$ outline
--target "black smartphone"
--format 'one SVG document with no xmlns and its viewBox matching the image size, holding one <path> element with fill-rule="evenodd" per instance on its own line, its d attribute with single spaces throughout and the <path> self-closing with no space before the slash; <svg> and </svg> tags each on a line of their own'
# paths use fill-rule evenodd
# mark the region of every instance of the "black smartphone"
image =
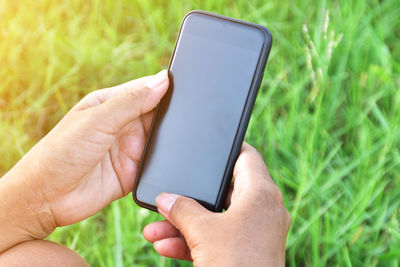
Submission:
<svg viewBox="0 0 400 267">
<path fill-rule="evenodd" d="M 175 193 L 193 198 L 211 211 L 221 211 L 231 182 L 233 167 L 240 151 L 251 113 L 262 78 L 272 41 L 269 31 L 262 26 L 202 11 L 192 11 L 184 17 L 169 66 L 170 87 L 156 109 L 138 171 L 133 190 L 133 197 L 137 205 L 156 211 L 155 200 L 156 196 L 163 192 Z"/>
</svg>

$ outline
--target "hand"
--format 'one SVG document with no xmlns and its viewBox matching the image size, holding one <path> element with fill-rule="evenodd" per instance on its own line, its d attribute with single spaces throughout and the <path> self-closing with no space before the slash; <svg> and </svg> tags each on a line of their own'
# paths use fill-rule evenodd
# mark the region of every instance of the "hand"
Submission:
<svg viewBox="0 0 400 267">
<path fill-rule="evenodd" d="M 284 266 L 285 260 L 285 250 L 286 238 L 290 223 L 290 216 L 283 204 L 281 193 L 270 177 L 262 158 L 254 148 L 244 143 L 241 153 L 236 163 L 234 171 L 234 183 L 233 190 L 228 198 L 228 210 L 223 213 L 212 213 L 204 208 L 194 200 L 173 194 L 161 193 L 156 200 L 158 211 L 168 220 L 149 224 L 143 231 L 144 237 L 150 242 L 154 243 L 154 247 L 158 253 L 164 256 L 180 259 L 193 260 L 195 266 Z"/>
<path fill-rule="evenodd" d="M 92 92 L 71 109 L 55 128 L 27 153 L 9 173 L 0 181 L 0 192 L 8 192 L 4 199 L 14 199 L 19 203 L 10 203 L 13 207 L 0 207 L 0 230 L 5 233 L 10 229 L 15 234 L 10 234 L 9 238 L 5 235 L 0 238 L 0 251 L 26 238 L 20 236 L 18 241 L 15 227 L 5 221 L 12 219 L 13 223 L 19 220 L 25 220 L 19 224 L 24 228 L 21 232 L 31 238 L 43 238 L 57 226 L 69 225 L 82 220 L 96 213 L 112 201 L 122 197 L 131 191 L 152 118 L 154 109 L 168 88 L 168 76 L 165 70 L 156 75 L 142 78 L 114 87 Z M 23 218 L 29 217 L 28 221 Z"/>
</svg>

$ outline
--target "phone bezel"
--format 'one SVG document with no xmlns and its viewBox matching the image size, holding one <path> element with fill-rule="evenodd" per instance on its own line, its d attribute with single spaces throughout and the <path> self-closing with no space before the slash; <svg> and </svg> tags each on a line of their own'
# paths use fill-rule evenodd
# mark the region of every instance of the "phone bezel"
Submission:
<svg viewBox="0 0 400 267">
<path fill-rule="evenodd" d="M 200 10 L 193 10 L 185 15 L 182 21 L 178 35 L 168 66 L 168 73 L 171 67 L 186 19 L 193 14 L 200 14 L 235 23 L 238 23 L 259 29 L 265 36 L 263 45 L 253 77 L 251 85 L 245 104 L 231 150 L 221 183 L 219 191 L 215 205 L 209 209 L 216 212 L 222 211 L 225 199 L 231 182 L 233 169 L 235 163 L 240 152 L 242 143 L 246 132 L 250 117 L 254 104 L 262 79 L 266 63 L 268 58 L 272 43 L 272 37 L 268 29 L 260 25 L 232 18 L 204 11 Z M 134 183 L 132 194 L 134 200 L 136 204 L 142 207 L 158 212 L 157 207 L 151 204 L 139 200 L 137 196 L 137 191 L 140 179 L 143 161 L 155 122 L 158 115 L 159 105 L 157 105 L 151 125 L 148 134 Z"/>
</svg>

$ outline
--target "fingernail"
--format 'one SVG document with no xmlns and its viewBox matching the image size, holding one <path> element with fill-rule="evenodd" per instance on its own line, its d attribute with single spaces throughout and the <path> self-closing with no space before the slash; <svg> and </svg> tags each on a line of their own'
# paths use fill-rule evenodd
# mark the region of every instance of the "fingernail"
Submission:
<svg viewBox="0 0 400 267">
<path fill-rule="evenodd" d="M 179 195 L 168 193 L 161 193 L 161 194 L 157 196 L 155 201 L 156 201 L 157 206 L 160 211 L 165 214 L 168 215 L 172 207 L 179 196 Z"/>
<path fill-rule="evenodd" d="M 163 70 L 161 71 L 155 75 L 153 75 L 150 79 L 149 77 L 149 81 L 145 83 L 145 86 L 153 89 L 158 87 L 160 85 L 166 80 L 168 79 L 167 70 Z"/>
<path fill-rule="evenodd" d="M 160 241 L 155 241 L 153 244 L 154 249 L 158 250 L 157 249 L 157 243 Z"/>
</svg>

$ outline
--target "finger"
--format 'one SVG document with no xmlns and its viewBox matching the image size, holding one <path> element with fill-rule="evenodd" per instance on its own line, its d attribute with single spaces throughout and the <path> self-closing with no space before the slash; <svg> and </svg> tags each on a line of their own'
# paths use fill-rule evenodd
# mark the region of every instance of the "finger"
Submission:
<svg viewBox="0 0 400 267">
<path fill-rule="evenodd" d="M 181 236 L 179 230 L 175 228 L 172 224 L 167 221 L 157 221 L 159 222 L 154 222 L 146 226 L 143 230 L 143 235 L 147 241 L 153 243 L 156 241 L 164 239 L 176 237 L 180 237 Z"/>
<path fill-rule="evenodd" d="M 244 142 L 242 149 L 235 166 L 234 173 L 234 188 L 231 199 L 231 205 L 227 212 L 233 212 L 236 210 L 243 214 L 255 208 L 264 209 L 270 205 L 279 205 L 282 201 L 282 195 L 279 190 L 270 177 L 266 166 L 260 154 L 251 146 Z"/>
<path fill-rule="evenodd" d="M 156 197 L 156 202 L 157 206 L 160 213 L 162 215 L 171 223 L 186 237 L 190 236 L 189 229 L 195 225 L 201 225 L 206 217 L 212 213 L 206 209 L 193 199 L 178 195 L 174 194 L 166 193 L 162 193 Z"/>
<path fill-rule="evenodd" d="M 152 77 L 147 83 L 138 84 L 115 96 L 105 102 L 104 103 L 93 108 L 96 118 L 104 129 L 103 130 L 113 133 L 119 130 L 129 122 L 154 109 L 166 91 L 169 85 L 167 73 L 165 70 Z"/>
<path fill-rule="evenodd" d="M 146 136 L 147 136 L 152 122 L 155 110 L 152 110 L 146 113 L 147 114 L 142 115 L 141 120 L 143 127 L 145 135 Z"/>
<path fill-rule="evenodd" d="M 105 102 L 113 97 L 117 95 L 128 91 L 147 82 L 151 80 L 155 75 L 151 75 L 132 80 L 127 82 L 119 85 L 107 88 L 97 90 L 93 91 L 87 95 L 72 108 L 72 110 L 83 110 L 92 107 L 96 106 Z"/>
<path fill-rule="evenodd" d="M 155 250 L 161 255 L 167 257 L 178 259 L 187 260 L 191 261 L 192 260 L 189 249 L 184 238 L 182 237 L 172 237 L 174 238 L 169 238 L 154 242 L 154 246 Z"/>
<path fill-rule="evenodd" d="M 241 201 L 235 201 L 239 196 L 243 196 L 247 198 L 252 195 L 259 191 L 260 188 L 265 188 L 266 185 L 275 185 L 270 177 L 266 166 L 261 156 L 257 151 L 257 150 L 248 144 L 243 141 L 241 152 L 236 162 L 234 169 L 233 176 L 233 182 L 234 188 L 231 197 L 230 201 L 236 205 L 240 205 Z"/>
<path fill-rule="evenodd" d="M 250 145 L 243 141 L 241 152 L 237 160 L 235 165 L 233 174 L 235 187 L 237 187 L 238 182 L 240 184 L 244 182 L 243 179 L 248 180 L 266 179 L 269 182 L 273 183 L 273 182 L 269 174 L 268 170 L 262 157 L 256 149 Z"/>
</svg>

